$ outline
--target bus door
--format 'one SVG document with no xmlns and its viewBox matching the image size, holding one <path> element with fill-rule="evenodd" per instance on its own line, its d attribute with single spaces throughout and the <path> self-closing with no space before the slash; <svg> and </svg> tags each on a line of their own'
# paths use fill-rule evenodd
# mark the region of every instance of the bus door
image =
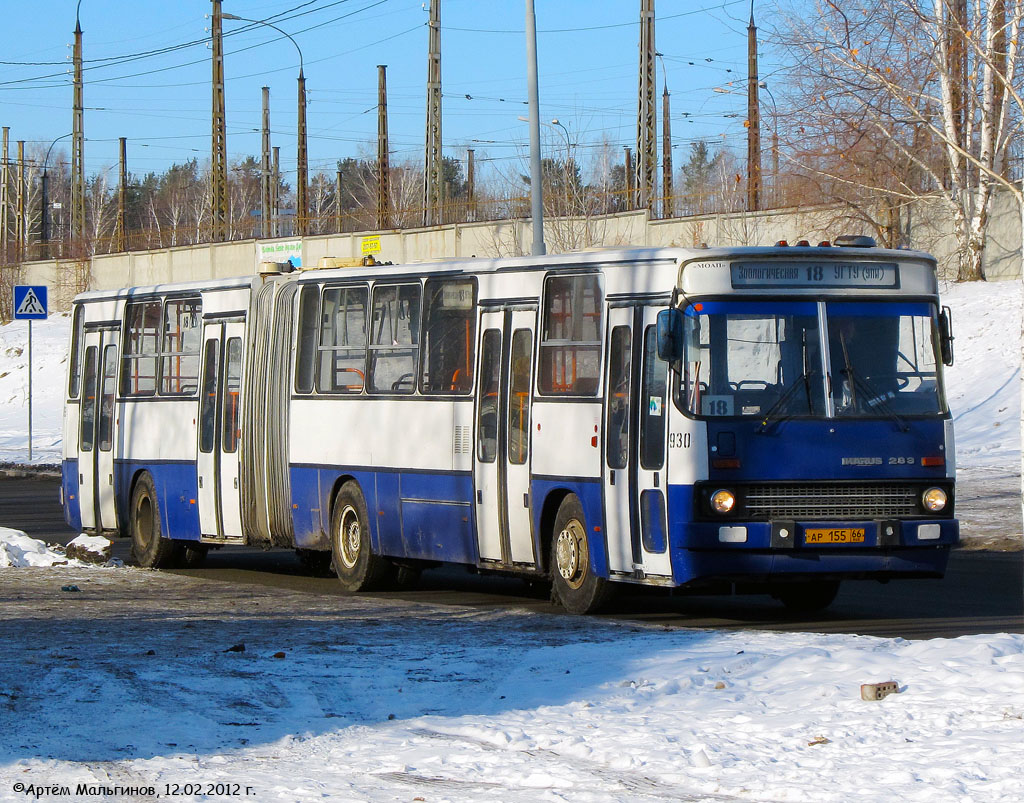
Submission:
<svg viewBox="0 0 1024 803">
<path fill-rule="evenodd" d="M 203 538 L 211 540 L 240 540 L 242 536 L 239 483 L 240 392 L 242 375 L 242 340 L 244 323 L 240 321 L 205 323 L 204 327 L 200 392 L 197 462 L 200 527 Z"/>
<path fill-rule="evenodd" d="M 672 575 L 668 544 L 666 499 L 666 429 L 670 400 L 667 382 L 667 364 L 657 357 L 656 320 L 658 308 L 646 306 L 610 308 L 608 316 L 608 333 L 605 420 L 604 492 L 610 571 L 638 577 Z"/>
<path fill-rule="evenodd" d="M 532 381 L 533 342 L 536 309 L 518 309 L 483 313 L 481 317 L 481 344 L 479 360 L 479 391 L 476 402 L 476 434 L 475 465 L 476 516 L 480 559 L 508 565 L 536 565 L 530 510 L 530 392 Z"/>
<path fill-rule="evenodd" d="M 79 416 L 79 494 L 82 526 L 84 530 L 113 531 L 117 529 L 114 487 L 114 461 L 117 418 L 115 411 L 118 350 L 116 328 L 86 332 L 84 340 L 83 375 L 83 388 Z"/>
</svg>

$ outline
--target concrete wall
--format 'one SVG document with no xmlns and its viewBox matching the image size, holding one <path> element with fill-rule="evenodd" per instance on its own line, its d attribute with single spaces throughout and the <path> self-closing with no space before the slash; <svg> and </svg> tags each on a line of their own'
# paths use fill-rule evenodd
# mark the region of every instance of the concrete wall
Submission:
<svg viewBox="0 0 1024 803">
<path fill-rule="evenodd" d="M 545 238 L 550 253 L 604 246 L 674 246 L 771 244 L 779 240 L 818 242 L 845 233 L 868 233 L 868 228 L 839 207 L 812 207 L 795 209 L 715 214 L 666 220 L 650 220 L 645 211 L 580 219 L 546 219 Z M 50 261 L 24 263 L 17 280 L 22 283 L 50 285 L 55 309 L 65 307 L 76 291 L 84 288 L 103 289 L 245 275 L 258 270 L 257 241 L 249 240 L 98 256 L 84 264 Z M 302 265 L 315 265 L 320 257 L 362 257 L 364 238 L 380 238 L 376 258 L 405 264 L 455 257 L 507 257 L 530 253 L 533 229 L 526 220 L 458 224 L 418 229 L 309 236 L 302 241 Z M 1021 215 L 1011 194 L 998 191 L 993 199 L 985 259 L 986 276 L 991 280 L 1021 278 Z M 956 277 L 955 242 L 947 209 L 939 202 L 919 202 L 912 210 L 905 227 L 912 247 L 936 254 L 944 277 Z"/>
</svg>

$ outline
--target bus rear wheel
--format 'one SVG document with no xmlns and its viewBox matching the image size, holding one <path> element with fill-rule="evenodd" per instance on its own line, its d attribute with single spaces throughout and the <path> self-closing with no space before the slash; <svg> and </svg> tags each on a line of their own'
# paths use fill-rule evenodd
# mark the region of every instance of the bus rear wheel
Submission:
<svg viewBox="0 0 1024 803">
<path fill-rule="evenodd" d="M 145 568 L 165 568 L 175 565 L 181 547 L 171 539 L 164 537 L 162 531 L 159 501 L 151 475 L 147 472 L 139 477 L 132 494 L 130 522 L 132 543 L 131 556 L 138 565 Z"/>
<path fill-rule="evenodd" d="M 391 575 L 393 567 L 390 562 L 372 552 L 366 503 L 357 483 L 349 482 L 341 488 L 336 497 L 331 518 L 332 559 L 336 575 L 344 588 L 350 591 L 364 591 L 378 588 L 385 584 Z"/>
<path fill-rule="evenodd" d="M 579 498 L 573 494 L 563 500 L 558 510 L 554 523 L 550 562 L 552 583 L 552 598 L 568 612 L 575 614 L 585 614 L 597 611 L 606 600 L 609 592 L 609 585 L 607 580 L 596 575 L 593 570 L 585 519 Z"/>
</svg>

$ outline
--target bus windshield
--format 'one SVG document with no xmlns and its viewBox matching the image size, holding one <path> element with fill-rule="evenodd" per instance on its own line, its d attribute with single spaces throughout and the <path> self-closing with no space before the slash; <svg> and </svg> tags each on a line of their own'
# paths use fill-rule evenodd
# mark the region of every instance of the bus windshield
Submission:
<svg viewBox="0 0 1024 803">
<path fill-rule="evenodd" d="M 691 414 L 712 417 L 808 417 L 869 418 L 943 414 L 945 408 L 939 381 L 935 306 L 924 302 L 709 301 L 695 303 L 685 310 L 685 352 L 676 400 L 681 409 Z"/>
</svg>

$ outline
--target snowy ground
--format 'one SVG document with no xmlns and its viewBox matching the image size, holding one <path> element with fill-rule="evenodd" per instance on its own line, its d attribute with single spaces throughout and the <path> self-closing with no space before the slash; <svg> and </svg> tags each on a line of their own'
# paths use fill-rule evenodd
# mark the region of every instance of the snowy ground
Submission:
<svg viewBox="0 0 1024 803">
<path fill-rule="evenodd" d="M 505 610 L 494 612 L 356 597 L 321 597 L 274 589 L 246 588 L 133 569 L 0 569 L 3 651 L 0 656 L 0 800 L 28 800 L 31 786 L 151 787 L 166 799 L 175 786 L 190 792 L 177 799 L 396 801 L 642 801 L 646 800 L 841 801 L 1018 801 L 1024 784 L 1024 636 L 1003 634 L 920 641 L 832 635 L 666 629 Z M 861 683 L 897 681 L 900 692 L 874 703 L 861 700 Z M 129 795 L 43 795 L 43 800 L 129 799 Z"/>
<path fill-rule="evenodd" d="M 998 634 L 918 641 L 837 635 L 668 629 L 506 610 L 494 612 L 363 597 L 327 597 L 201 580 L 134 569 L 61 565 L 65 558 L 20 533 L 0 530 L 0 801 L 125 799 L 339 801 L 769 801 L 1019 801 L 1024 782 L 1024 635 Z M 1020 284 L 953 286 L 944 298 L 955 310 L 957 365 L 947 373 L 960 469 L 958 508 L 971 546 L 1019 548 Z M 59 462 L 66 317 L 35 325 L 35 463 Z M 25 463 L 24 323 L 0 327 L 0 461 Z M 878 702 L 861 700 L 860 684 L 896 680 L 900 691 Z"/>
</svg>

